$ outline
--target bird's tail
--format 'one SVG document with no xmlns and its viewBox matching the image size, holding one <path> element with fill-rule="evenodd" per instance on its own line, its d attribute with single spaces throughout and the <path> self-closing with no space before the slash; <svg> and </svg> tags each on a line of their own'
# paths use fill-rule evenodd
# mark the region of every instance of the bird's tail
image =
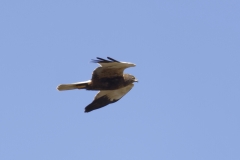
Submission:
<svg viewBox="0 0 240 160">
<path fill-rule="evenodd" d="M 70 84 L 62 84 L 57 87 L 57 90 L 62 91 L 66 90 L 81 89 L 86 89 L 86 88 L 90 82 L 90 79 L 89 81 L 81 82 L 74 83 Z"/>
</svg>

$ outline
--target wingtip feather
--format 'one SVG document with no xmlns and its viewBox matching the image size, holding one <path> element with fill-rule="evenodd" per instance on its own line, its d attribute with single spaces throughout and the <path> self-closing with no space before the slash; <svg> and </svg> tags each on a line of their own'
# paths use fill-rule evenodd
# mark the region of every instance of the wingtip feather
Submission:
<svg viewBox="0 0 240 160">
<path fill-rule="evenodd" d="M 92 59 L 91 62 L 94 63 L 109 63 L 116 62 L 120 63 L 120 61 L 118 61 L 110 57 L 107 57 L 109 60 L 98 57 L 95 58 L 97 59 Z"/>
</svg>

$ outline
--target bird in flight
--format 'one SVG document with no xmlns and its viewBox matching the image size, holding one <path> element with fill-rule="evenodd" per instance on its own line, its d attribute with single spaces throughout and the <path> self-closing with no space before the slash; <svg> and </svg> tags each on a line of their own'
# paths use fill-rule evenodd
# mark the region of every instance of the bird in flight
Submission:
<svg viewBox="0 0 240 160">
<path fill-rule="evenodd" d="M 96 109 L 102 108 L 103 107 L 107 105 L 118 101 L 119 100 L 132 89 L 134 85 L 133 83 L 138 81 L 134 76 L 129 74 L 123 73 L 123 71 L 127 68 L 136 66 L 135 64 L 127 62 L 121 62 L 109 57 L 106 59 L 101 58 L 97 57 L 96 60 L 92 60 L 93 63 L 97 63 L 101 66 L 98 67 L 93 71 L 91 80 L 69 84 L 61 84 L 56 88 L 60 91 L 76 89 L 97 90 L 99 90 L 93 101 L 89 105 L 85 107 L 85 112 L 90 112 Z"/>
</svg>

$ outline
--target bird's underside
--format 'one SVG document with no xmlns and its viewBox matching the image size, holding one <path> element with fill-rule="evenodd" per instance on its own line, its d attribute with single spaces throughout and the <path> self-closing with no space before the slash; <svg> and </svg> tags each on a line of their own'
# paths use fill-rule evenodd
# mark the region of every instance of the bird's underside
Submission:
<svg viewBox="0 0 240 160">
<path fill-rule="evenodd" d="M 70 84 L 62 84 L 57 87 L 58 91 L 77 89 L 96 90 L 100 90 L 96 96 L 95 97 L 92 103 L 88 105 L 85 109 L 85 112 L 89 112 L 93 110 L 101 108 L 111 103 L 113 103 L 121 99 L 127 92 L 131 90 L 134 85 L 132 84 L 137 81 L 134 76 L 133 76 L 129 74 L 124 74 L 123 72 L 126 68 L 135 66 L 136 65 L 131 63 L 125 62 L 120 62 L 112 58 L 108 57 L 107 56 L 108 60 L 101 58 L 97 57 L 97 60 L 92 60 L 92 62 L 101 64 L 100 65 L 100 66 L 96 68 L 93 72 L 91 80 L 83 82 L 79 82 Z"/>
</svg>

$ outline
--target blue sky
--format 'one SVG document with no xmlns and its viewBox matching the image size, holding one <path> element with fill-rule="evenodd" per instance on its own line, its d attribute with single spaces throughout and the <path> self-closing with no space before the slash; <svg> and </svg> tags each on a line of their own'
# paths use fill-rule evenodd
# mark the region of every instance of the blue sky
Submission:
<svg viewBox="0 0 240 160">
<path fill-rule="evenodd" d="M 32 1 L 0 0 L 0 7 L 0 54 L 1 89 L 0 114 L 0 159 L 7 160 L 19 159 L 50 160 L 54 159 L 63 160 L 69 159 L 74 160 L 78 159 L 91 160 L 101 159 L 110 160 L 144 160 L 148 159 L 181 160 L 240 160 L 240 135 L 240 44 L 240 2 L 236 0 L 220 1 L 213 0 L 193 1 L 90 1 Z M 55 87 L 62 83 L 68 83 L 88 80 L 97 65 L 89 61 L 97 56 L 105 58 L 109 56 L 121 61 L 133 62 L 138 65 L 125 71 L 136 76 L 139 81 L 131 91 L 118 102 L 98 110 L 88 113 L 84 113 L 84 107 L 90 103 L 97 92 L 81 90 L 58 92 Z"/>
</svg>

